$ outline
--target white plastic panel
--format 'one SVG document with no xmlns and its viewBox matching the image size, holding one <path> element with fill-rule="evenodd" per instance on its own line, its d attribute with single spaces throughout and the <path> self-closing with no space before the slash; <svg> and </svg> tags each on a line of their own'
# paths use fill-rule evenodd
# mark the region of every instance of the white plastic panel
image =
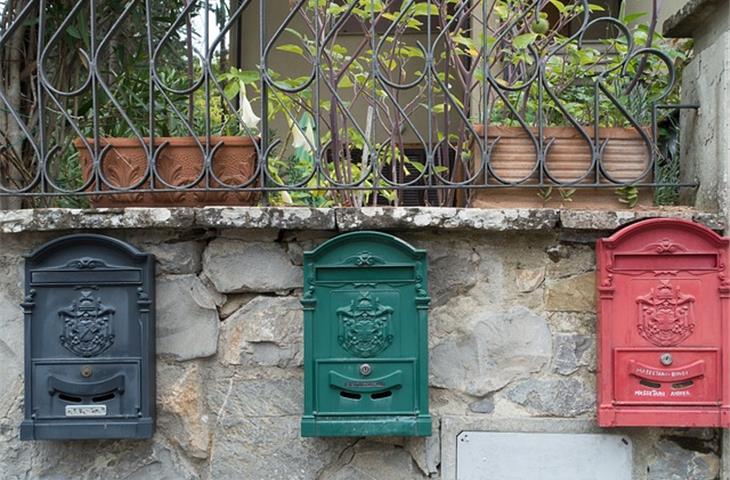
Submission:
<svg viewBox="0 0 730 480">
<path fill-rule="evenodd" d="M 620 435 L 608 434 L 522 433 L 487 432 L 462 432 L 457 439 L 457 458 L 456 467 L 458 480 L 522 480 L 529 479 L 552 480 L 632 480 L 632 445 L 630 439 Z"/>
</svg>

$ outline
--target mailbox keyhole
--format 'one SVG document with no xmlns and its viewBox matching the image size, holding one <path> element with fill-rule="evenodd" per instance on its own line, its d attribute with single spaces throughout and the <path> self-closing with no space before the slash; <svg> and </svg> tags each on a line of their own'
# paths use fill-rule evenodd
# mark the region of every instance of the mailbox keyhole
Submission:
<svg viewBox="0 0 730 480">
<path fill-rule="evenodd" d="M 81 397 L 73 396 L 62 393 L 61 392 L 58 396 L 59 399 L 65 402 L 72 403 L 79 403 L 83 402 Z"/>
<path fill-rule="evenodd" d="M 361 398 L 361 394 L 347 391 L 341 391 L 340 394 L 341 397 L 353 400 L 360 400 Z"/>
<path fill-rule="evenodd" d="M 387 398 L 392 396 L 392 391 L 388 390 L 389 391 L 380 392 L 371 394 L 371 399 L 375 400 Z"/>
</svg>

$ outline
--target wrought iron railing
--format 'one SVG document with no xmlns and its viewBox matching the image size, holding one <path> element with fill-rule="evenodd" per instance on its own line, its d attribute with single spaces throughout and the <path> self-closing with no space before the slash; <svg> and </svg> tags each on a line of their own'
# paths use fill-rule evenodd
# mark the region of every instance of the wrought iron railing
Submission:
<svg viewBox="0 0 730 480">
<path fill-rule="evenodd" d="M 459 0 L 243 0 L 231 3 L 194 0 L 130 0 L 124 3 L 95 0 L 0 0 L 0 196 L 27 197 L 26 201 L 68 204 L 125 204 L 250 203 L 344 205 L 423 203 L 446 205 L 486 204 L 502 188 L 524 191 L 547 202 L 552 194 L 567 202 L 577 189 L 615 193 L 625 203 L 635 203 L 636 193 L 647 187 L 674 198 L 678 188 L 695 186 L 682 180 L 677 150 L 671 148 L 677 128 L 676 68 L 687 55 L 681 44 L 660 40 L 653 26 L 628 25 L 584 0 Z"/>
</svg>

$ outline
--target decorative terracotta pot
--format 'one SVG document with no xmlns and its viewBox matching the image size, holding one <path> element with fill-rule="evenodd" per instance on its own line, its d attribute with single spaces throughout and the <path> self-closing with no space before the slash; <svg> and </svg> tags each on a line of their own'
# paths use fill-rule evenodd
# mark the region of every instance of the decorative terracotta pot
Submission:
<svg viewBox="0 0 730 480">
<path fill-rule="evenodd" d="M 145 177 L 148 167 L 148 157 L 139 140 L 134 138 L 105 138 L 100 141 L 100 150 L 108 145 L 111 149 L 102 157 L 100 170 L 107 182 L 117 188 L 129 188 L 131 193 L 90 196 L 90 202 L 94 207 L 157 206 L 255 205 L 261 195 L 255 192 L 244 191 L 208 192 L 181 191 L 177 192 L 136 192 L 150 187 L 149 179 L 136 186 Z M 160 137 L 155 139 L 156 146 L 167 144 L 159 153 L 157 160 L 157 172 L 160 179 L 173 186 L 187 186 L 193 184 L 203 171 L 204 155 L 193 137 Z M 256 170 L 257 155 L 254 141 L 247 137 L 213 136 L 210 145 L 222 144 L 215 152 L 212 161 L 212 170 L 224 185 L 211 178 L 210 183 L 212 188 L 240 185 L 250 179 Z M 93 158 L 81 139 L 75 139 L 74 145 L 78 151 L 84 181 L 88 180 L 93 170 Z M 156 180 L 155 189 L 171 188 Z M 204 179 L 195 184 L 198 189 L 204 187 Z M 114 190 L 103 184 L 102 191 Z M 145 144 L 149 146 L 150 138 L 144 138 Z M 205 145 L 205 138 L 199 138 L 200 143 Z M 88 143 L 93 146 L 93 138 Z"/>
<path fill-rule="evenodd" d="M 577 188 L 571 197 L 571 202 L 564 201 L 558 191 L 559 186 L 555 186 L 549 201 L 544 201 L 538 195 L 540 189 L 515 187 L 473 190 L 470 206 L 479 208 L 510 207 L 537 208 L 545 206 L 557 206 L 561 203 L 572 208 L 605 208 L 614 209 L 624 205 L 618 202 L 614 188 Z M 536 157 L 535 146 L 526 131 L 521 127 L 489 126 L 488 137 L 490 143 L 500 137 L 491 154 L 491 163 L 494 173 L 505 181 L 516 182 L 529 177 L 525 184 L 537 184 L 539 179 L 539 172 L 535 171 Z M 603 168 L 612 178 L 624 182 L 650 182 L 653 177 L 652 173 L 642 177 L 651 160 L 647 146 L 640 133 L 633 128 L 600 128 L 601 141 L 609 140 L 604 152 L 602 162 Z M 584 137 L 573 127 L 548 127 L 543 130 L 546 141 L 554 139 L 546 159 L 546 166 L 553 178 L 561 182 L 574 182 L 591 170 L 592 152 Z M 652 205 L 653 196 L 650 188 L 639 189 L 639 205 Z M 595 183 L 595 169 L 589 176 L 577 183 Z M 481 157 L 480 149 L 473 147 L 473 153 L 478 168 Z M 475 125 L 478 134 L 483 135 L 484 125 Z M 587 126 L 586 131 L 592 136 L 593 128 Z M 601 178 L 601 183 L 609 183 L 605 178 Z M 573 189 L 569 184 L 564 189 Z"/>
</svg>

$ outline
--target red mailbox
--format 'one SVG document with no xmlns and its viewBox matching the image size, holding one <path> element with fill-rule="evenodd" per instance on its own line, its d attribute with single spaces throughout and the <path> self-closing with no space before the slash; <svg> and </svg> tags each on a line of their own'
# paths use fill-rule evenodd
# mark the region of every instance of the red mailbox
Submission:
<svg viewBox="0 0 730 480">
<path fill-rule="evenodd" d="M 598 421 L 601 427 L 628 426 L 730 427 L 730 310 L 730 274 L 727 263 L 730 239 L 721 237 L 706 227 L 689 221 L 670 219 L 650 219 L 632 225 L 597 243 L 599 343 Z"/>
</svg>

